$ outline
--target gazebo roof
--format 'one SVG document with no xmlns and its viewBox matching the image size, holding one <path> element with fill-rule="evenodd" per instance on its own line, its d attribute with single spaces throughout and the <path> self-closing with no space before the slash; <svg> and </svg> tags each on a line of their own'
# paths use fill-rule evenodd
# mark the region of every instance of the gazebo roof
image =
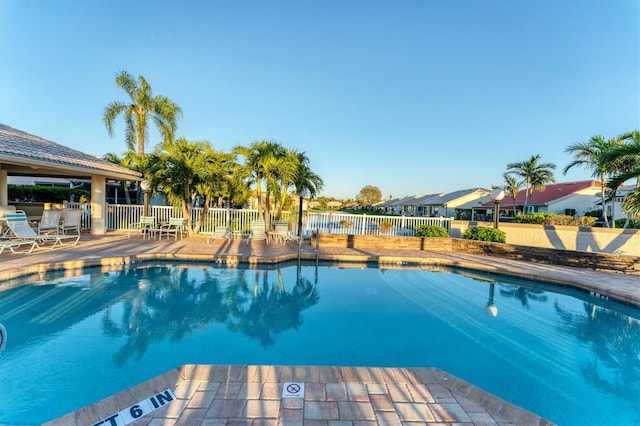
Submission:
<svg viewBox="0 0 640 426">
<path fill-rule="evenodd" d="M 0 168 L 5 169 L 9 175 L 70 177 L 81 178 L 89 178 L 93 175 L 103 176 L 107 178 L 119 180 L 141 180 L 141 174 L 137 172 L 102 159 L 67 147 L 34 135 L 18 130 L 6 125 L 0 124 Z"/>
</svg>

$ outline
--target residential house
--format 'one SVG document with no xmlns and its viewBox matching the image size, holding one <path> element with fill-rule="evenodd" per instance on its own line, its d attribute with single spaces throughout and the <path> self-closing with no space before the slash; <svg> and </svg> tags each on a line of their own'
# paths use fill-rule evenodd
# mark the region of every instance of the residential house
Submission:
<svg viewBox="0 0 640 426">
<path fill-rule="evenodd" d="M 520 190 L 514 199 L 507 195 L 500 203 L 500 216 L 513 216 L 523 213 L 543 213 L 566 214 L 581 216 L 594 209 L 594 196 L 600 193 L 601 183 L 595 180 L 580 181 L 547 185 L 541 190 L 532 191 L 525 207 L 525 189 Z M 488 201 L 482 205 L 474 207 L 474 216 L 479 220 L 492 220 L 494 205 L 493 201 Z"/>
<path fill-rule="evenodd" d="M 434 216 L 457 217 L 456 210 L 465 205 L 476 200 L 489 195 L 490 190 L 482 188 L 471 188 L 437 195 L 425 198 L 419 203 L 419 211 L 422 212 L 422 216 Z M 466 213 L 471 217 L 471 212 Z"/>
<path fill-rule="evenodd" d="M 628 194 L 635 190 L 635 186 L 631 185 L 623 185 L 618 188 L 614 197 L 612 193 L 608 192 L 605 199 L 605 208 L 609 219 L 613 218 L 614 219 L 626 218 L 627 216 L 626 212 L 622 208 L 622 203 Z M 596 197 L 594 210 L 602 210 L 602 198 L 599 192 Z"/>
</svg>

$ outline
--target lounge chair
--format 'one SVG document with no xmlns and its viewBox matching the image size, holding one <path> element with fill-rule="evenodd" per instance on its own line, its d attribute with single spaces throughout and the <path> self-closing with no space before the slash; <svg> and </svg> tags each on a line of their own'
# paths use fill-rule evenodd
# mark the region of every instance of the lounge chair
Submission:
<svg viewBox="0 0 640 426">
<path fill-rule="evenodd" d="M 16 253 L 16 249 L 25 245 L 31 245 L 31 246 L 27 253 L 31 253 L 36 246 L 37 248 L 37 242 L 34 240 L 10 239 L 8 240 L 0 240 L 0 254 L 3 252 L 5 248 L 9 248 L 12 253 Z"/>
<path fill-rule="evenodd" d="M 11 205 L 6 205 L 8 206 L 0 206 L 0 235 L 4 236 L 5 233 L 9 231 L 8 227 L 7 227 L 5 222 L 4 219 L 5 212 L 9 212 L 12 213 L 16 210 L 15 206 Z"/>
<path fill-rule="evenodd" d="M 65 234 L 69 231 L 75 231 L 79 236 L 81 231 L 81 224 L 82 210 L 78 209 L 68 209 L 63 212 L 63 221 L 60 227 L 60 233 Z"/>
<path fill-rule="evenodd" d="M 167 236 L 167 240 L 170 236 L 174 236 L 174 240 L 177 240 L 178 234 L 182 238 L 185 231 L 185 225 L 186 221 L 182 218 L 169 217 L 169 222 L 161 225 L 158 231 L 158 239 L 160 240 L 163 236 Z"/>
<path fill-rule="evenodd" d="M 73 245 L 77 244 L 80 238 L 79 233 L 77 236 L 57 234 L 39 234 L 30 226 L 25 212 L 21 210 L 17 210 L 13 213 L 5 212 L 5 220 L 9 229 L 9 235 L 14 237 L 18 240 L 29 241 L 33 241 L 38 248 L 41 243 L 53 242 L 52 249 L 58 245 L 63 245 L 65 240 L 70 240 L 75 239 Z M 12 241 L 10 238 L 5 241 Z M 31 250 L 33 250 L 33 245 Z"/>
<path fill-rule="evenodd" d="M 252 221 L 250 224 L 250 232 L 247 238 L 247 245 L 252 240 L 264 240 L 268 245 L 268 234 L 266 233 L 265 222 L 263 221 Z"/>
<path fill-rule="evenodd" d="M 289 231 L 287 222 L 276 221 L 274 225 L 274 231 L 272 234 L 274 240 L 285 244 L 290 241 L 297 241 L 298 237 L 290 232 Z"/>
<path fill-rule="evenodd" d="M 214 233 L 208 236 L 207 239 L 207 244 L 210 244 L 212 241 L 217 240 L 228 239 L 226 240 L 230 241 L 234 235 L 229 232 L 229 227 L 223 226 L 217 226 L 214 231 Z"/>
<path fill-rule="evenodd" d="M 43 211 L 41 219 L 38 224 L 37 231 L 39 235 L 52 233 L 57 234 L 59 229 L 61 216 L 62 211 L 57 209 L 47 209 Z"/>
</svg>

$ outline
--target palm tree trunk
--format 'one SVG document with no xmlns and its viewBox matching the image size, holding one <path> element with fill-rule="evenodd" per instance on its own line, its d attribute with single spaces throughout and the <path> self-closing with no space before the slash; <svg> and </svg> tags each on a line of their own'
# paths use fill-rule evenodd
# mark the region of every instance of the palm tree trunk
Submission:
<svg viewBox="0 0 640 426">
<path fill-rule="evenodd" d="M 189 200 L 187 199 L 182 199 L 181 202 L 181 207 L 183 218 L 186 220 L 187 234 L 190 237 L 194 234 L 189 206 Z M 202 217 L 206 217 L 204 211 L 203 214 L 200 219 L 202 221 Z M 196 229 L 199 229 L 199 225 L 198 228 Z"/>
<path fill-rule="evenodd" d="M 604 184 L 602 184 L 601 187 L 601 193 L 602 213 L 602 218 L 605 224 L 605 227 L 609 227 L 607 214 L 606 213 L 606 193 Z"/>
<path fill-rule="evenodd" d="M 265 228 L 268 230 L 272 229 L 271 228 L 270 223 L 271 219 L 270 208 L 270 199 L 271 193 L 268 189 L 265 193 L 264 213 Z"/>
</svg>

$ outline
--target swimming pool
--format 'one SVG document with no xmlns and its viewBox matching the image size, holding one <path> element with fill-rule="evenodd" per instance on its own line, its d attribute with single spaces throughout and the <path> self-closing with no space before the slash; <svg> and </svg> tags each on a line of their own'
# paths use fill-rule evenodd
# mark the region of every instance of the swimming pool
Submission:
<svg viewBox="0 0 640 426">
<path fill-rule="evenodd" d="M 70 412 L 183 364 L 192 363 L 438 367 L 559 424 L 640 424 L 640 311 L 578 292 L 526 281 L 459 270 L 434 271 L 417 268 L 386 269 L 345 267 L 283 265 L 269 269 L 237 269 L 199 265 L 140 264 L 137 268 L 110 271 L 93 268 L 4 283 L 0 296 L 0 321 L 8 331 L 7 347 L 0 355 L 0 423 L 40 423 Z"/>
</svg>

